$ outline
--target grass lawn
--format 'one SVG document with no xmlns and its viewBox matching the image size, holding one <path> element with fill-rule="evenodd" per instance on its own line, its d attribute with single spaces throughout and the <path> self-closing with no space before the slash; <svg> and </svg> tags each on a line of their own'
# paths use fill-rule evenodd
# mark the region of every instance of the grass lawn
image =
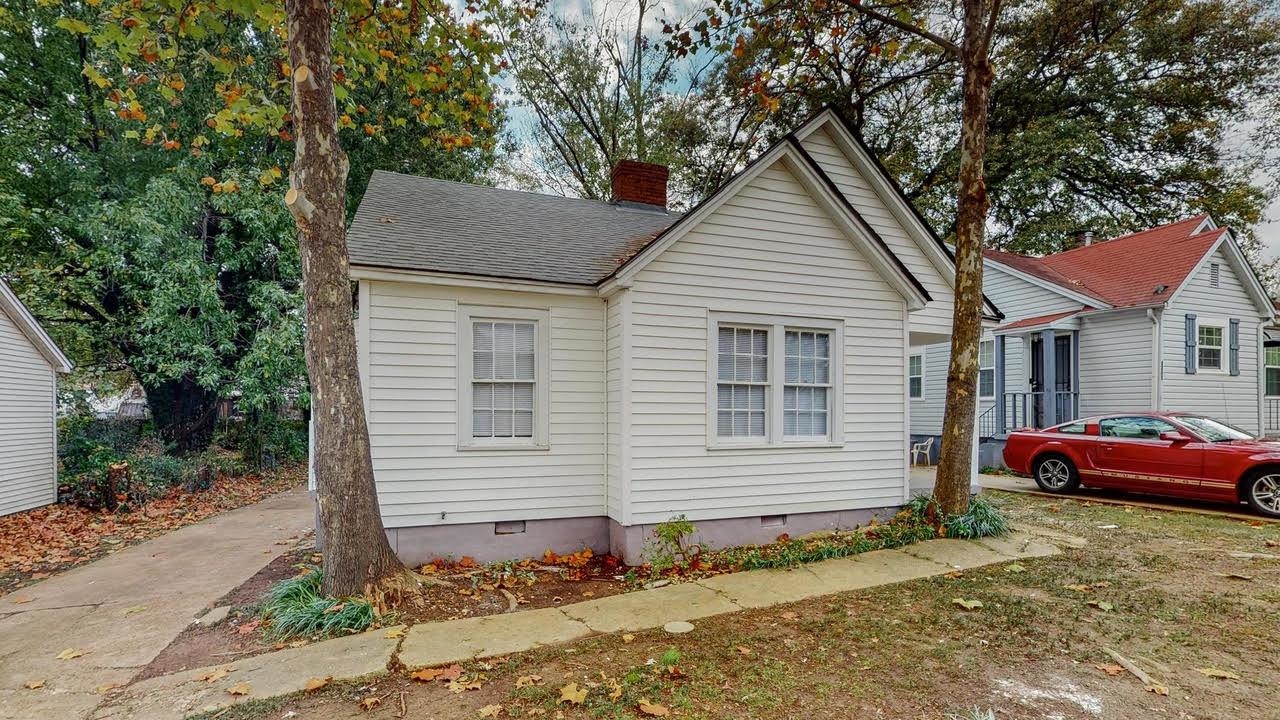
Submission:
<svg viewBox="0 0 1280 720">
<path fill-rule="evenodd" d="M 697 621 L 694 632 L 676 636 L 661 631 L 596 637 L 576 643 L 463 666 L 456 681 L 416 682 L 401 672 L 364 686 L 330 686 L 307 695 L 238 706 L 216 714 L 219 720 L 258 718 L 431 718 L 439 720 L 487 717 L 603 718 L 670 717 L 697 718 L 971 718 L 993 713 L 996 718 L 1280 718 L 1280 524 L 1255 524 L 1209 516 L 999 494 L 995 496 L 1015 522 L 1038 524 L 1088 539 L 1086 548 L 1065 548 L 1062 555 Z M 1155 684 L 1147 687 L 1103 650 L 1108 647 L 1150 675 Z M 965 610 L 956 599 L 981 601 L 981 608 Z"/>
</svg>

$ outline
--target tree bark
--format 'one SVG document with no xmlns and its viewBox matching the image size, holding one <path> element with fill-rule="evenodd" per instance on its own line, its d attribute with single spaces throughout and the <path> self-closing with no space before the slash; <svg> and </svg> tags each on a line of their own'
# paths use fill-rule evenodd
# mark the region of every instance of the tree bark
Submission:
<svg viewBox="0 0 1280 720">
<path fill-rule="evenodd" d="M 311 386 L 315 432 L 313 449 L 320 522 L 324 540 L 324 593 L 337 597 L 377 593 L 388 580 L 403 574 L 406 569 L 392 551 L 383 527 L 376 492 L 357 359 L 345 225 L 345 182 L 348 164 L 337 135 L 336 111 L 331 64 L 331 6 L 329 0 L 287 0 L 288 48 L 294 78 L 292 116 L 296 139 L 296 152 L 290 175 L 291 186 L 285 198 L 298 226 L 306 315 L 306 359 Z"/>
<path fill-rule="evenodd" d="M 193 376 L 188 376 L 156 383 L 143 383 L 152 419 L 161 438 L 172 447 L 177 454 L 183 455 L 201 452 L 207 448 L 215 431 L 218 412 L 218 393 L 199 385 Z"/>
<path fill-rule="evenodd" d="M 951 349 L 940 456 L 933 495 L 943 511 L 950 514 L 961 514 L 968 510 L 977 404 L 982 308 L 982 254 L 989 203 L 984 172 L 989 94 L 994 76 L 990 55 L 990 42 L 999 8 L 999 0 L 964 0 L 964 36 L 960 51 L 963 74 L 963 100 L 960 145 L 959 190 L 956 229 L 956 276 Z"/>
</svg>

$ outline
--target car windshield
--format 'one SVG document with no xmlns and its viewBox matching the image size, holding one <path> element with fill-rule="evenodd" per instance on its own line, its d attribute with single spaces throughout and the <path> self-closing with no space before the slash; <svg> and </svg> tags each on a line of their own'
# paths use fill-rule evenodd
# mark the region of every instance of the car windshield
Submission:
<svg viewBox="0 0 1280 720">
<path fill-rule="evenodd" d="M 1213 442 L 1220 442 L 1236 440 L 1249 440 L 1254 439 L 1251 435 L 1239 429 L 1210 418 L 1201 416 L 1177 416 L 1177 420 L 1184 424 L 1208 441 Z"/>
</svg>

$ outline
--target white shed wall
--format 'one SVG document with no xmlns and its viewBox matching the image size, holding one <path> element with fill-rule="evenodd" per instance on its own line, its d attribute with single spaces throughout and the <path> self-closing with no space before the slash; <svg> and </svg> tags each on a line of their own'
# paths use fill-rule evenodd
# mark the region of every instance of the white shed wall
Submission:
<svg viewBox="0 0 1280 720">
<path fill-rule="evenodd" d="M 0 516 L 56 502 L 56 433 L 55 424 L 56 378 L 53 368 L 8 315 L 0 309 Z"/>
</svg>

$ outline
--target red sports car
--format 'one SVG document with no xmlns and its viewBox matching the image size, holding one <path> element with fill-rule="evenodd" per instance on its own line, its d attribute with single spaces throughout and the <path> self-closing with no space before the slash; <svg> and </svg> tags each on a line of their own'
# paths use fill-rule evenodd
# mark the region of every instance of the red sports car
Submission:
<svg viewBox="0 0 1280 720">
<path fill-rule="evenodd" d="M 1044 492 L 1069 493 L 1082 485 L 1235 503 L 1246 502 L 1261 514 L 1280 518 L 1280 443 L 1259 440 L 1241 430 L 1203 415 L 1176 413 L 1132 413 L 1090 417 L 1041 430 L 1027 429 L 1009 434 L 1003 453 L 1006 465 L 1014 471 L 1030 474 Z"/>
</svg>

